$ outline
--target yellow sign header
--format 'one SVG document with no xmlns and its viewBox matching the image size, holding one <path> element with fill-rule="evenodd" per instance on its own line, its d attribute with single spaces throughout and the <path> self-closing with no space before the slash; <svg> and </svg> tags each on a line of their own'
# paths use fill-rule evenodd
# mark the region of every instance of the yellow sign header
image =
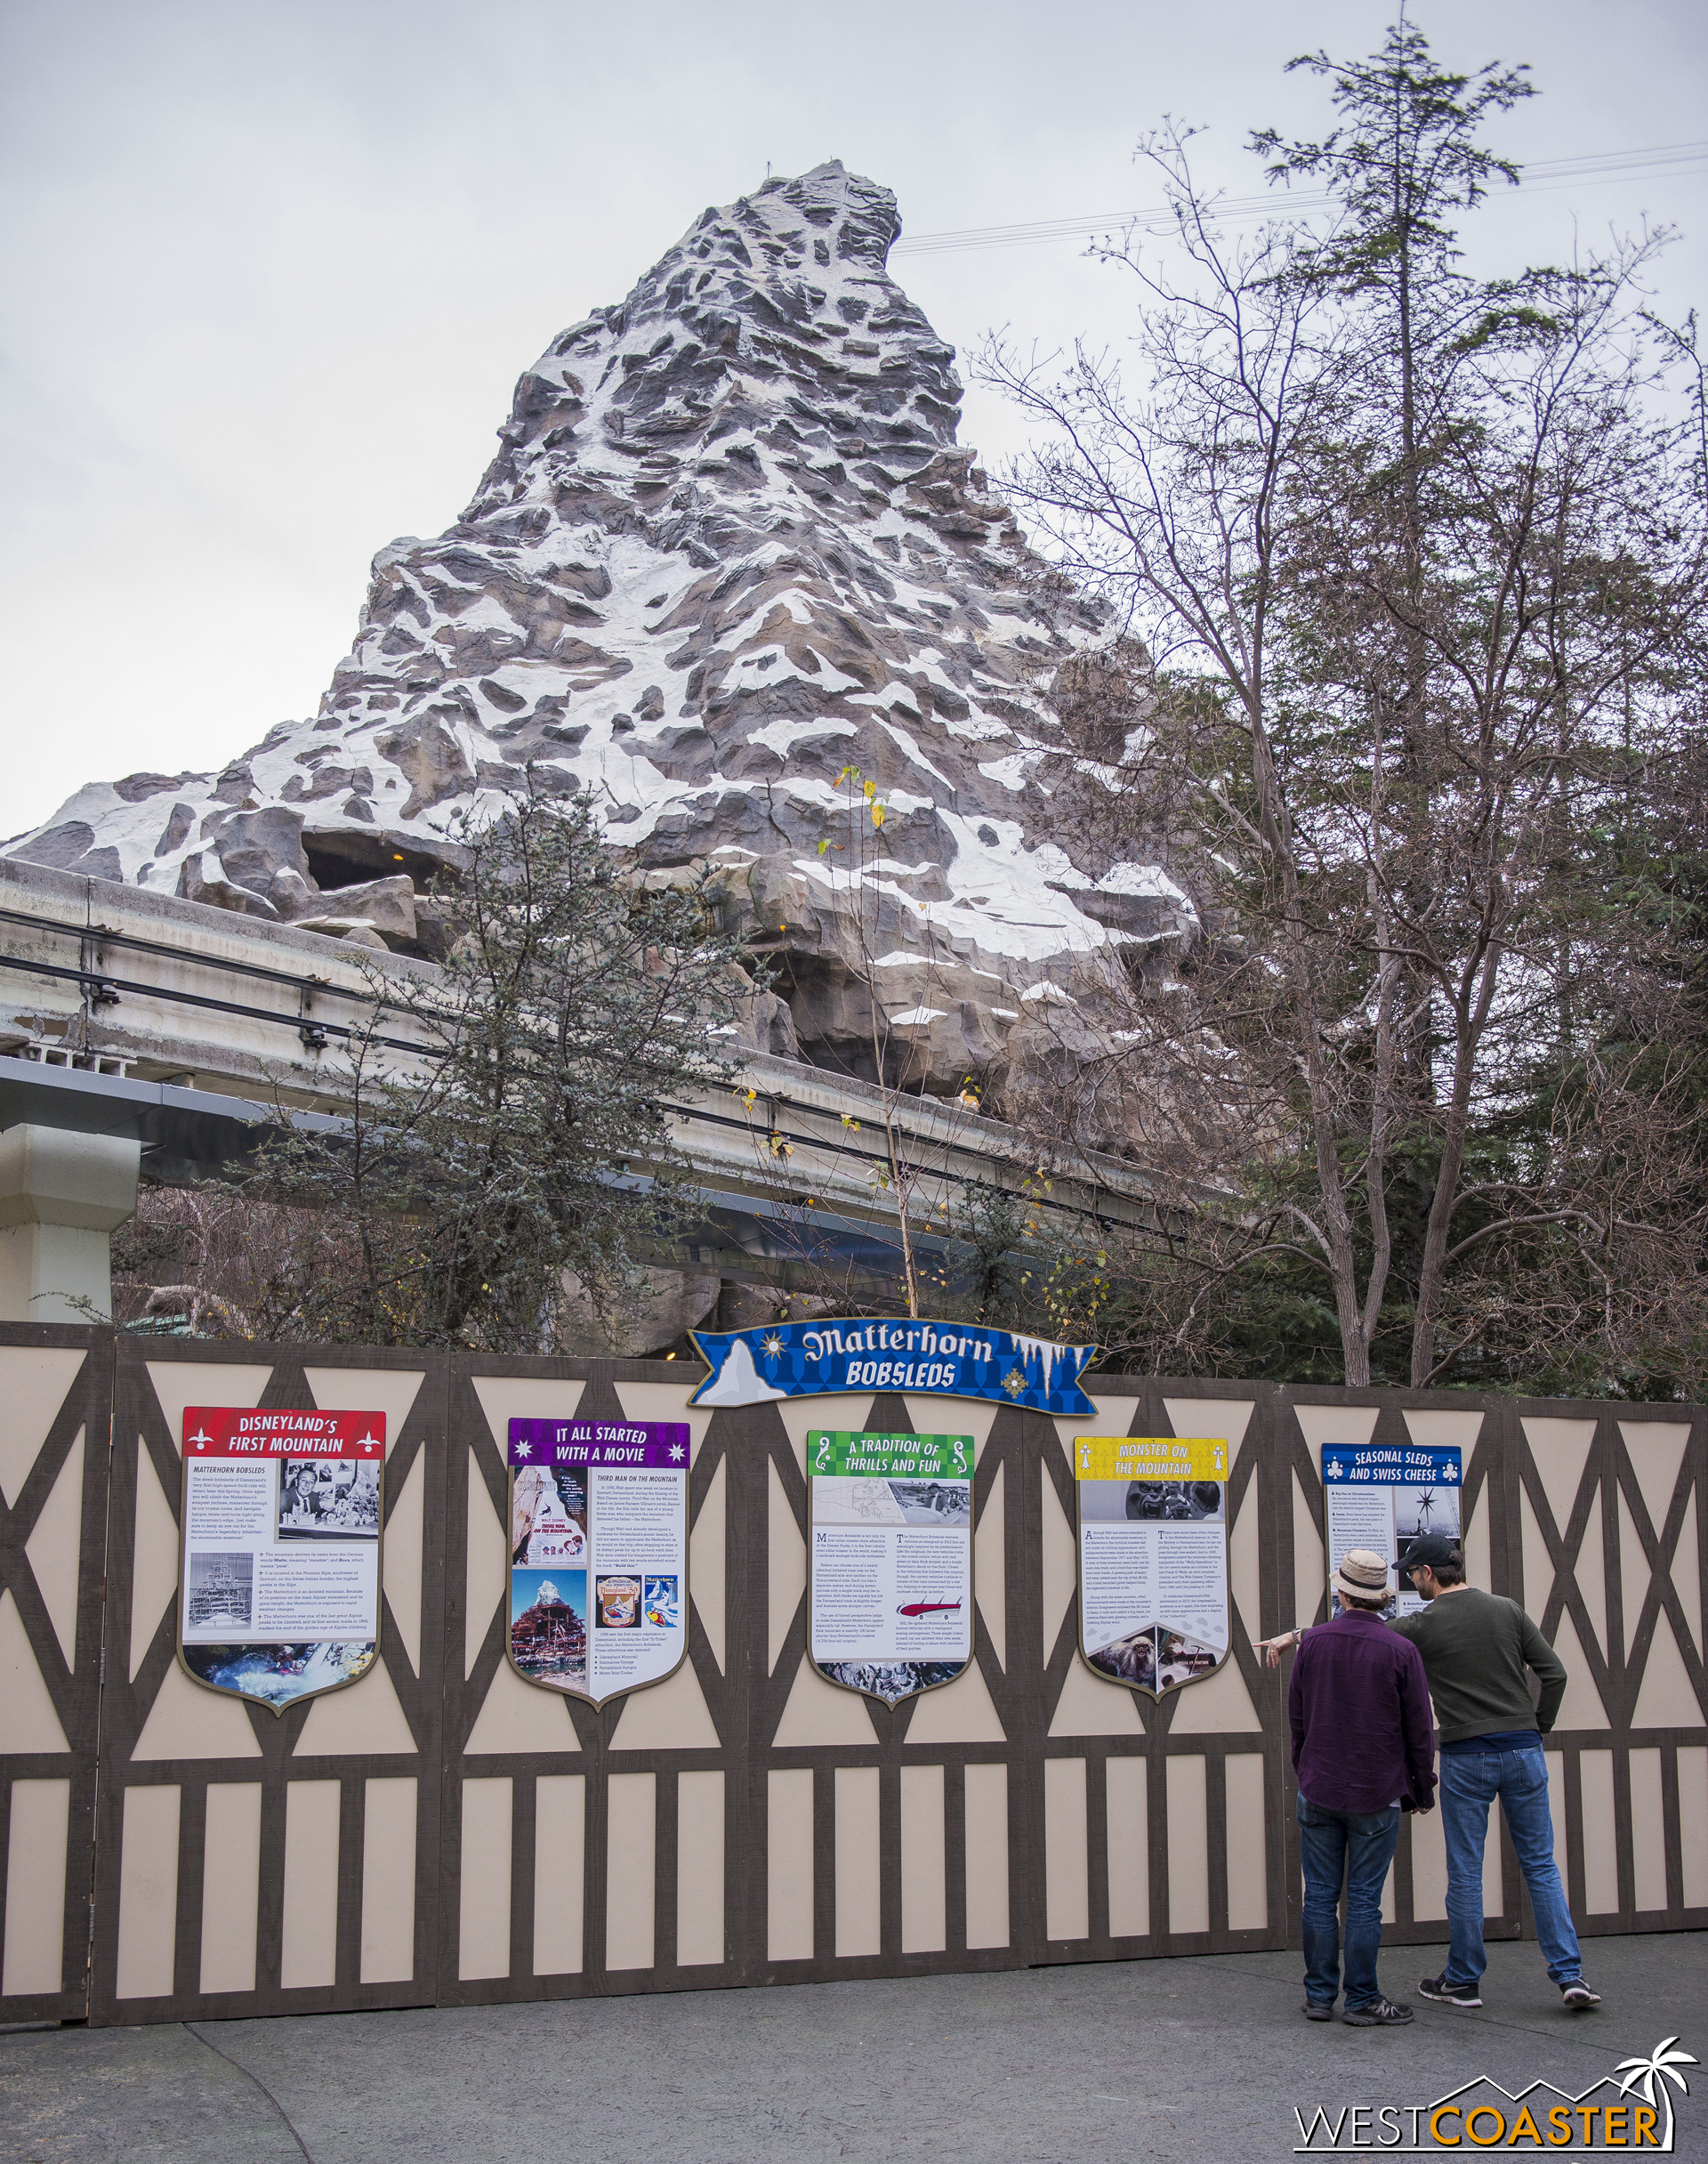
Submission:
<svg viewBox="0 0 1708 2164">
<path fill-rule="evenodd" d="M 1099 1481 L 1130 1479 L 1154 1482 L 1185 1480 L 1225 1482 L 1229 1476 L 1229 1446 L 1223 1439 L 1101 1437 L 1076 1437 L 1073 1444 L 1076 1478 Z"/>
</svg>

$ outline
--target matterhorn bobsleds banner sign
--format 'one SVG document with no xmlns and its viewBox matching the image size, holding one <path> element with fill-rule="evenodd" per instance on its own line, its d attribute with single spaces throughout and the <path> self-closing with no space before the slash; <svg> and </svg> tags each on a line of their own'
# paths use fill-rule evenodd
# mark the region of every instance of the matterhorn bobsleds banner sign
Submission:
<svg viewBox="0 0 1708 2164">
<path fill-rule="evenodd" d="M 511 1498 L 508 1657 L 525 1681 L 599 1704 L 627 1692 L 666 1680 L 687 1657 L 689 1427 L 682 1422 L 513 1419 L 507 1427 Z"/>
<path fill-rule="evenodd" d="M 971 1434 L 888 1434 L 823 1430 L 809 1432 L 805 1449 L 810 1495 L 809 1653 L 815 1668 L 834 1684 L 879 1698 L 889 1705 L 958 1678 L 972 1659 L 972 1502 L 975 1440 Z"/>
<path fill-rule="evenodd" d="M 1073 1345 L 974 1326 L 906 1320 L 860 1320 L 809 1324 L 783 1324 L 726 1334 L 691 1332 L 694 1344 L 713 1371 L 690 1400 L 695 1405 L 742 1406 L 803 1396 L 885 1391 L 995 1401 L 1066 1417 L 1086 1417 L 1095 1410 L 1078 1382 L 1098 1354 L 1096 1345 Z"/>
<path fill-rule="evenodd" d="M 373 1665 L 378 1651 L 385 1418 L 382 1413 L 190 1407 L 183 1413 L 179 1658 L 187 1673 L 205 1686 L 268 1705 L 278 1715 L 292 1703 L 355 1682 Z"/>
<path fill-rule="evenodd" d="M 1331 1615 L 1341 1612 L 1332 1580 L 1348 1550 L 1358 1546 L 1381 1555 L 1392 1570 L 1401 1565 L 1411 1542 L 1427 1533 L 1441 1534 L 1456 1542 L 1461 1538 L 1462 1450 L 1457 1447 L 1410 1445 L 1325 1445 L 1321 1457 L 1327 1528 L 1326 1559 Z M 1399 1580 L 1390 1613 L 1414 1614 L 1426 1605 L 1405 1580 Z"/>
<path fill-rule="evenodd" d="M 1155 1697 L 1210 1675 L 1227 1659 L 1230 1646 L 1227 1506 L 1229 1447 L 1223 1439 L 1077 1437 L 1073 1443 L 1077 1502 L 1079 1651 L 1094 1675 L 1107 1681 L 1145 1691 Z"/>
</svg>

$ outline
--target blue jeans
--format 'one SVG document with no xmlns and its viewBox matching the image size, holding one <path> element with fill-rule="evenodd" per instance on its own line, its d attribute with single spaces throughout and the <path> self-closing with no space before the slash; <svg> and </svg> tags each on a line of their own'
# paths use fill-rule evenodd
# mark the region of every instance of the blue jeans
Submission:
<svg viewBox="0 0 1708 2164">
<path fill-rule="evenodd" d="M 1302 1919 L 1306 1995 L 1311 2002 L 1332 2007 L 1341 1988 L 1340 1898 L 1343 1875 L 1348 1894 L 1344 1939 L 1346 2008 L 1352 2011 L 1380 1998 L 1376 1960 L 1382 1935 L 1381 1895 L 1396 1847 L 1400 1814 L 1398 1806 L 1368 1813 L 1350 1813 L 1316 1806 L 1300 1792 L 1296 1802 L 1305 1884 Z"/>
<path fill-rule="evenodd" d="M 1581 1951 L 1554 1857 L 1546 1764 L 1541 1749 L 1493 1749 L 1439 1754 L 1439 1797 L 1448 1871 L 1446 1903 L 1450 1929 L 1449 1983 L 1478 1983 L 1486 1966 L 1483 1928 L 1483 1863 L 1490 1804 L 1498 1794 L 1531 1898 L 1540 1942 L 1551 1980 L 1560 1985 L 1582 1976 Z"/>
</svg>

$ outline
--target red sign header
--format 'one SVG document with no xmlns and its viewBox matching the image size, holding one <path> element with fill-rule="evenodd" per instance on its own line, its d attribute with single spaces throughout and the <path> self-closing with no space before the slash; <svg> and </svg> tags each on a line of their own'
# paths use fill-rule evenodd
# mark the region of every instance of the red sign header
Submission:
<svg viewBox="0 0 1708 2164">
<path fill-rule="evenodd" d="M 385 1416 L 380 1412 L 340 1410 L 312 1411 L 199 1407 L 189 1407 L 183 1414 L 183 1455 L 186 1461 L 199 1457 L 211 1459 L 342 1458 L 377 1461 L 383 1457 L 386 1433 Z"/>
</svg>

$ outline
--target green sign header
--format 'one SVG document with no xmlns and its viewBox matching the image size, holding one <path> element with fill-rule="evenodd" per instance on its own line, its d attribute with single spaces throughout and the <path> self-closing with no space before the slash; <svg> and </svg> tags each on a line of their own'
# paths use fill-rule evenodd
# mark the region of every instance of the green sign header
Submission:
<svg viewBox="0 0 1708 2164">
<path fill-rule="evenodd" d="M 970 1434 L 877 1434 L 857 1432 L 810 1430 L 807 1438 L 807 1466 L 810 1474 L 882 1478 L 968 1480 L 974 1472 L 975 1438 Z"/>
</svg>

